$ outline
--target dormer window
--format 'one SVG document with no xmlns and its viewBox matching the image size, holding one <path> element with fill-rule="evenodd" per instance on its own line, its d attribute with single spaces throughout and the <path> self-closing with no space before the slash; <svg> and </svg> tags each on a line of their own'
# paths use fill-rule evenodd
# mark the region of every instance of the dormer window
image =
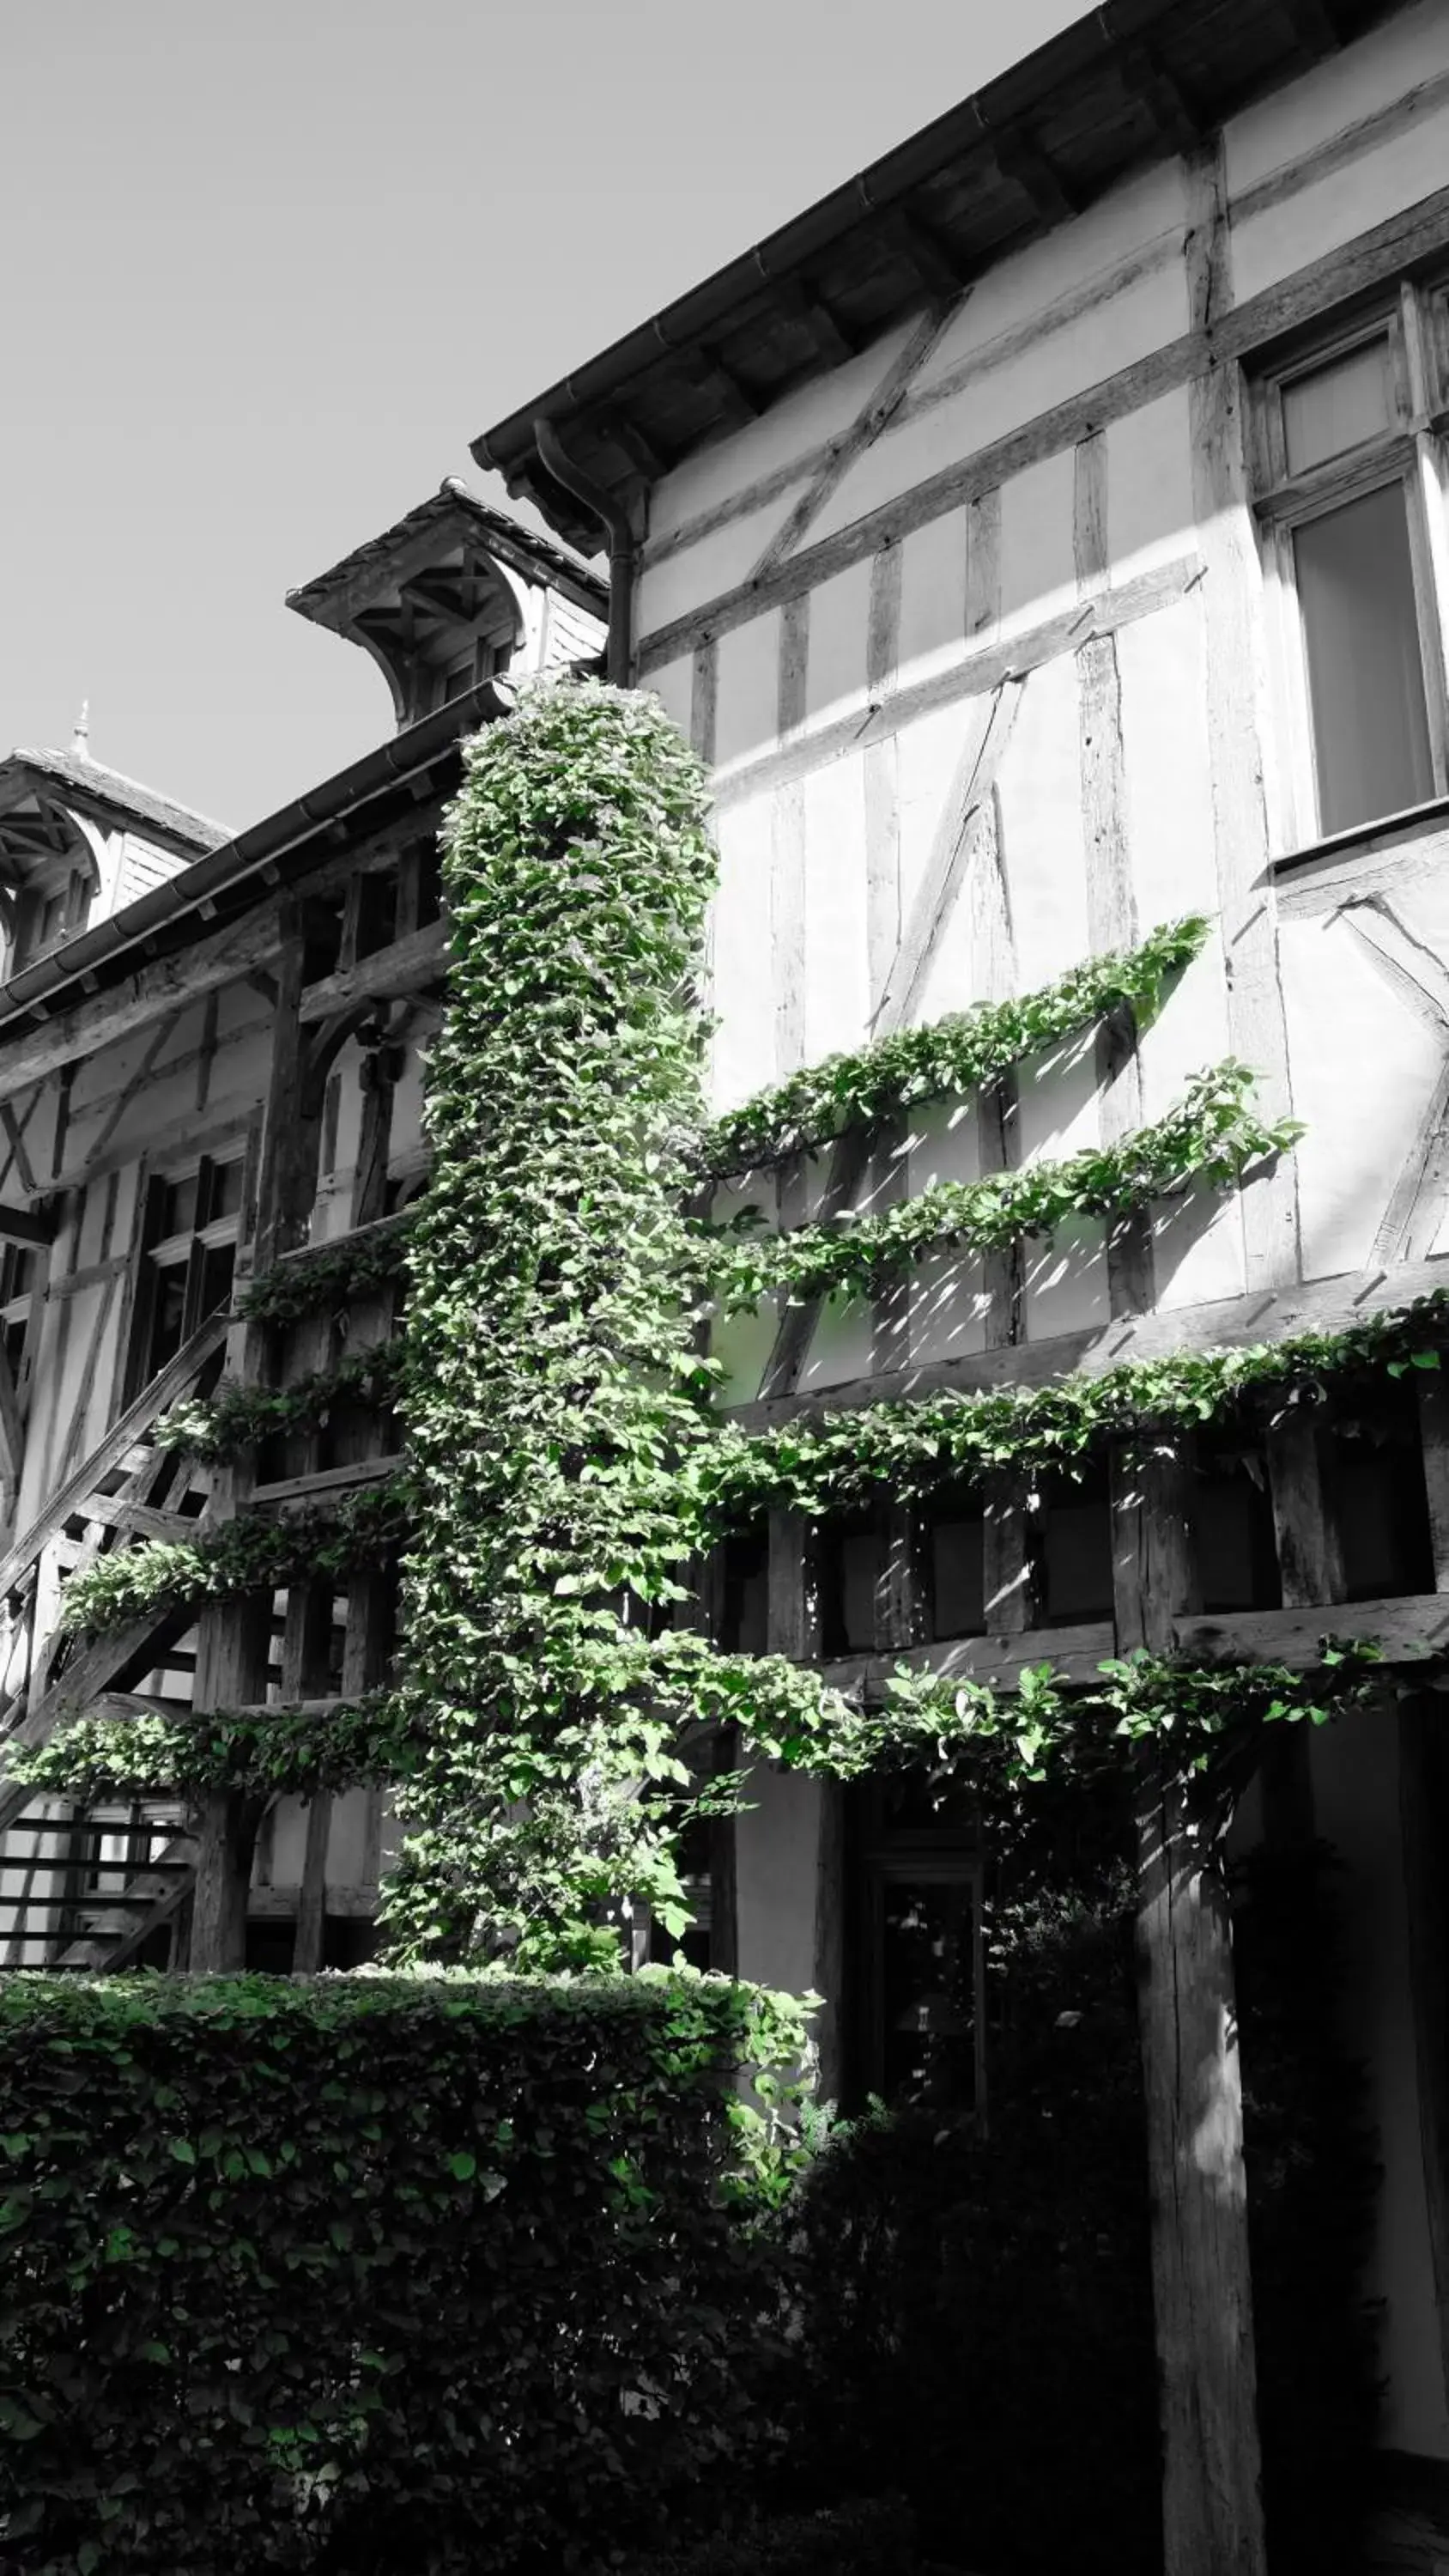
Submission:
<svg viewBox="0 0 1449 2576">
<path fill-rule="evenodd" d="M 409 726 L 441 711 L 511 665 L 527 672 L 566 666 L 593 656 L 604 638 L 608 594 L 600 578 L 547 540 L 523 530 L 452 480 L 417 510 L 288 598 L 290 607 L 366 649 L 387 678 L 399 727 Z"/>
<path fill-rule="evenodd" d="M 86 926 L 94 893 L 94 879 L 88 871 L 70 868 L 61 878 L 47 873 L 36 878 L 21 891 L 16 910 L 16 936 L 11 971 L 36 963 Z"/>
</svg>

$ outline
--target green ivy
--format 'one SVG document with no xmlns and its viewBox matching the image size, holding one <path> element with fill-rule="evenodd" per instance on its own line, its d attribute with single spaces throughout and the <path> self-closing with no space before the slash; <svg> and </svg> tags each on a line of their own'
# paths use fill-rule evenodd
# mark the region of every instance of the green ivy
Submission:
<svg viewBox="0 0 1449 2576">
<path fill-rule="evenodd" d="M 416 1211 L 412 1206 L 364 1230 L 358 1238 L 344 1238 L 287 1257 L 256 1277 L 237 1297 L 237 1312 L 243 1316 L 276 1324 L 288 1324 L 330 1306 L 338 1310 L 397 1279 L 405 1268 L 407 1236 Z"/>
<path fill-rule="evenodd" d="M 453 956 L 445 1023 L 429 1052 L 423 1124 L 432 1150 L 430 1186 L 408 1238 L 407 1373 L 401 1399 L 416 1498 L 415 1540 L 405 1568 L 400 1692 L 424 1750 L 400 1809 L 410 1831 L 383 1903 L 389 1939 L 401 1954 L 482 1955 L 508 1943 L 597 1946 L 596 1917 L 643 1895 L 676 1926 L 686 1919 L 668 1831 L 691 1782 L 672 1727 L 637 1687 L 639 1637 L 682 1592 L 690 1541 L 681 1510 L 680 1462 L 704 1435 L 709 1372 L 694 1352 L 694 1239 L 682 1209 L 703 1114 L 696 979 L 715 864 L 702 769 L 655 702 L 586 683 L 523 692 L 516 713 L 464 746 L 466 777 L 441 843 Z"/>
<path fill-rule="evenodd" d="M 836 1054 L 759 1093 L 707 1129 L 700 1158 L 705 1171 L 719 1178 L 764 1167 L 798 1151 L 818 1148 L 854 1126 L 876 1126 L 927 1100 L 970 1090 L 998 1078 L 1029 1055 L 1049 1050 L 1124 1006 L 1145 1019 L 1170 979 L 1201 953 L 1211 925 L 1199 915 L 1157 929 L 1133 951 L 1108 953 L 1080 964 L 1052 985 L 1013 1000 L 989 1004 L 896 1034 L 852 1053 Z"/>
<path fill-rule="evenodd" d="M 159 1419 L 153 1432 L 157 1445 L 209 1463 L 229 1459 L 266 1438 L 322 1429 L 338 1406 L 353 1405 L 384 1412 L 394 1407 L 402 1374 L 403 1348 L 396 1339 L 349 1354 L 329 1369 L 316 1371 L 282 1388 L 223 1382 L 210 1399 L 179 1404 Z"/>
<path fill-rule="evenodd" d="M 399 1703 L 393 1693 L 381 1689 L 357 1700 L 335 1702 L 322 1713 L 306 1707 L 271 1706 L 263 1712 L 149 1713 L 80 1717 L 45 1743 L 7 1753 L 9 1774 L 37 1790 L 54 1790 L 86 1802 L 103 1797 L 227 1789 L 308 1796 L 368 1782 L 386 1784 L 405 1778 L 417 1754 L 401 1726 Z"/>
<path fill-rule="evenodd" d="M 854 1504 L 887 1486 L 904 1498 L 1011 1470 L 1031 1480 L 1052 1472 L 1074 1473 L 1111 1443 L 1138 1446 L 1210 1425 L 1259 1429 L 1293 1407 L 1337 1399 L 1351 1404 L 1360 1384 L 1370 1398 L 1375 1380 L 1438 1368 L 1449 1341 L 1449 1292 L 1436 1290 L 1405 1308 L 1373 1316 L 1336 1333 L 1308 1333 L 1265 1344 L 1172 1353 L 1033 1386 L 1017 1384 L 827 1409 L 762 1430 L 722 1424 L 689 1460 L 700 1546 L 777 1508 L 818 1516 Z"/>
<path fill-rule="evenodd" d="M 72 1581 L 64 1608 L 72 1628 L 347 1570 L 406 1548 L 398 1681 L 316 1724 L 306 1712 L 84 1723 L 31 1762 L 44 1784 L 327 1786 L 383 1772 L 397 1783 L 406 1842 L 384 1895 L 384 1931 L 400 1958 L 599 1962 L 640 1899 L 673 1931 L 688 1919 L 674 1852 L 683 1820 L 734 1803 L 740 1777 L 712 1770 L 717 1731 L 734 1730 L 744 1762 L 764 1758 L 845 1777 L 922 1747 L 988 1765 L 1017 1785 L 1099 1743 L 1172 1733 L 1191 1754 L 1270 1718 L 1315 1718 L 1370 1687 L 1363 1653 L 1328 1651 L 1317 1674 L 1193 1672 L 1128 1660 L 1084 1694 L 1041 1666 L 1009 1694 L 899 1671 L 873 1707 L 777 1656 L 728 1655 L 680 1624 L 699 1551 L 774 1506 L 817 1515 L 884 1487 L 909 1497 L 946 1480 L 1074 1467 L 1104 1444 L 1149 1442 L 1437 1363 L 1449 1333 L 1441 1297 L 1332 1335 L 1119 1365 L 1096 1376 L 830 1411 L 754 1433 L 710 1416 L 718 1364 L 699 1356 L 701 1225 L 685 1212 L 702 1172 L 746 1168 L 989 1078 L 1123 1006 L 1142 1014 L 1207 935 L 1193 918 L 1018 1003 L 990 1007 L 813 1069 L 706 1131 L 696 981 L 715 866 L 700 767 L 655 702 L 587 683 L 537 687 L 471 745 L 442 846 L 453 956 L 444 1026 L 430 1052 L 423 1124 L 433 1154 L 427 1197 L 393 1226 L 278 1267 L 249 1290 L 246 1311 L 281 1322 L 406 1274 L 409 1298 L 401 1355 L 365 1353 L 290 1390 L 236 1390 L 170 1417 L 168 1439 L 215 1456 L 274 1431 L 315 1426 L 339 1399 L 398 1402 L 409 1470 L 326 1514 L 244 1515 L 190 1541 L 118 1551 Z M 1173 1116 L 1118 1146 L 961 1188 L 947 1185 L 884 1215 L 724 1250 L 725 1300 L 866 1283 L 880 1265 L 949 1239 L 996 1244 L 1082 1209 L 1110 1214 L 1288 1146 L 1298 1129 L 1256 1119 L 1240 1066 L 1201 1075 Z"/>
<path fill-rule="evenodd" d="M 935 1250 L 963 1247 L 978 1253 L 1005 1246 L 1026 1234 L 1049 1235 L 1071 1215 L 1122 1215 L 1199 1182 L 1218 1185 L 1237 1178 L 1250 1163 L 1286 1151 L 1303 1131 L 1297 1121 L 1262 1122 L 1246 1104 L 1251 1072 L 1230 1060 L 1195 1077 L 1181 1103 L 1163 1119 L 1113 1144 L 1091 1147 L 1059 1162 L 1045 1161 L 969 1183 L 939 1182 L 877 1213 L 848 1212 L 833 1226 L 804 1225 L 781 1234 L 735 1241 L 710 1275 L 722 1311 L 752 1310 L 770 1290 L 784 1290 L 796 1302 L 840 1291 L 868 1293 L 881 1274 L 903 1261 L 919 1261 Z"/>
<path fill-rule="evenodd" d="M 189 1541 L 152 1541 L 104 1556 L 66 1584 L 59 1623 L 66 1630 L 101 1634 L 146 1613 L 281 1587 L 312 1576 L 341 1577 L 396 1554 L 410 1527 L 406 1481 L 400 1477 L 362 1488 L 331 1510 L 311 1509 L 289 1513 L 244 1512 Z"/>
</svg>

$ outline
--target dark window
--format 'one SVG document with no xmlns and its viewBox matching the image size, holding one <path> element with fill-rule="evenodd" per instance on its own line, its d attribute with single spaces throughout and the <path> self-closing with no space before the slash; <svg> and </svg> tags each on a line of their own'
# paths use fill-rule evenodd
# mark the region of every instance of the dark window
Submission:
<svg viewBox="0 0 1449 2576">
<path fill-rule="evenodd" d="M 141 1262 L 126 1388 L 128 1402 L 164 1368 L 199 1325 L 229 1299 L 234 1269 L 243 1184 L 243 1164 L 240 1154 L 224 1163 L 205 1159 L 189 1174 L 156 1178 L 149 1186 L 142 1236 Z"/>
<path fill-rule="evenodd" d="M 983 1633 L 986 1625 L 984 1595 L 984 1515 L 980 1498 L 968 1491 L 949 1489 L 933 1497 L 924 1518 L 925 1572 L 930 1594 L 931 1635 L 941 1640 Z"/>
<path fill-rule="evenodd" d="M 766 1652 L 767 1631 L 768 1547 L 764 1532 L 750 1532 L 728 1540 L 725 1547 L 720 1642 L 723 1651 L 753 1654 Z"/>
<path fill-rule="evenodd" d="M 820 1565 L 820 1608 L 823 1651 L 826 1659 L 870 1652 L 875 1642 L 877 1584 L 884 1564 L 884 1547 L 879 1521 L 873 1513 L 842 1515 L 826 1523 L 822 1531 Z"/>
<path fill-rule="evenodd" d="M 1372 1407 L 1361 1419 L 1336 1423 L 1329 1448 L 1328 1487 L 1341 1549 L 1346 1599 L 1363 1600 L 1435 1590 L 1432 1545 L 1416 1408 L 1411 1387 L 1398 1385 L 1377 1394 Z"/>
<path fill-rule="evenodd" d="M 1192 1488 L 1193 1541 L 1200 1606 L 1205 1613 L 1281 1607 L 1281 1592 L 1272 1508 L 1260 1453 L 1216 1453 L 1205 1445 Z"/>
<path fill-rule="evenodd" d="M 0 1332 L 13 1383 L 18 1385 L 24 1368 L 33 1303 L 39 1275 L 39 1254 L 34 1248 L 7 1243 L 0 1252 Z"/>
<path fill-rule="evenodd" d="M 1044 1485 L 1038 1517 L 1042 1617 L 1044 1626 L 1083 1624 L 1113 1617 L 1112 1545 L 1109 1502 L 1105 1474 L 1093 1471 L 1079 1481 L 1063 1478 L 1050 1480 Z"/>
<path fill-rule="evenodd" d="M 853 1899 L 850 1913 L 853 2050 L 847 2089 L 857 2103 L 873 2092 L 898 2105 L 957 2111 L 979 2107 L 984 2097 L 980 1872 L 973 1809 L 964 1794 L 918 1768 L 865 1783 L 850 1794 L 848 1843 Z"/>
</svg>

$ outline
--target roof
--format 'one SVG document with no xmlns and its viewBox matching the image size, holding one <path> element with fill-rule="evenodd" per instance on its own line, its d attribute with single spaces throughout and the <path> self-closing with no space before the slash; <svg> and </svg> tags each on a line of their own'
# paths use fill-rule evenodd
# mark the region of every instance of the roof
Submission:
<svg viewBox="0 0 1449 2576">
<path fill-rule="evenodd" d="M 447 477 L 436 492 L 391 527 L 363 543 L 329 569 L 286 594 L 286 605 L 314 622 L 334 627 L 347 622 L 374 587 L 381 590 L 426 562 L 446 535 L 473 542 L 529 579 L 564 591 L 592 614 L 607 616 L 607 584 L 576 555 L 483 502 L 459 478 Z M 585 530 L 585 541 L 597 545 L 597 531 Z"/>
<path fill-rule="evenodd" d="M 0 804 L 10 801 L 6 789 L 22 790 L 38 781 L 62 788 L 75 803 L 100 808 L 109 820 L 118 817 L 141 833 L 192 856 L 212 851 L 228 840 L 227 828 L 169 799 L 78 752 L 43 749 L 17 749 L 0 762 Z"/>
<path fill-rule="evenodd" d="M 352 827 L 371 830 L 415 810 L 421 793 L 447 792 L 461 772 L 458 744 L 465 735 L 509 712 L 513 701 L 506 685 L 486 680 L 244 832 L 222 842 L 128 905 L 0 984 L 0 1044 L 35 1032 L 65 1013 L 85 1013 L 93 996 L 137 973 L 144 966 L 222 928 L 271 896 L 276 886 L 306 873 L 345 842 Z"/>
<path fill-rule="evenodd" d="M 1099 198 L 1135 169 L 1193 146 L 1231 115 L 1408 4 L 1403 0 L 1106 0 L 1051 41 L 474 441 L 471 452 L 572 542 L 597 546 L 597 524 L 546 472 L 533 449 L 533 422 L 546 416 L 582 473 L 615 492 L 646 487 L 709 441 L 757 416 L 786 393 L 835 367 L 922 303 L 956 293 L 998 262 Z"/>
</svg>

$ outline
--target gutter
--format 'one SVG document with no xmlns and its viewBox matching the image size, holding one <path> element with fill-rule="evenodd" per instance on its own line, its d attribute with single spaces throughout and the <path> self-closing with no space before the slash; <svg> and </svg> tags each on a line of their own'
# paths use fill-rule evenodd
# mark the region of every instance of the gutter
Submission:
<svg viewBox="0 0 1449 2576">
<path fill-rule="evenodd" d="M 1056 93 L 1147 33 L 1177 5 L 1177 0 L 1105 0 L 980 90 L 962 101 L 550 388 L 527 408 L 505 418 L 470 443 L 478 465 L 499 471 L 516 490 L 541 414 L 559 421 L 618 390 L 670 351 L 683 348 L 726 319 L 744 299 L 772 281 L 789 277 L 869 217 L 897 202 L 915 186 L 967 152 L 1010 132 Z"/>
<path fill-rule="evenodd" d="M 68 1006 L 81 1006 L 100 981 L 111 982 L 126 952 L 140 948 L 143 957 L 155 951 L 161 934 L 203 903 L 261 877 L 258 895 L 281 877 L 280 860 L 390 786 L 431 763 L 467 733 L 510 712 L 513 697 L 488 680 L 396 736 L 306 794 L 189 865 L 118 912 L 0 987 L 0 1037 L 12 1019 L 45 1018 Z"/>
<path fill-rule="evenodd" d="M 628 687 L 632 677 L 632 623 L 638 548 L 625 503 L 588 477 L 566 453 L 550 420 L 541 416 L 532 423 L 532 436 L 539 459 L 553 480 L 578 501 L 603 525 L 609 537 L 609 616 L 606 667 L 607 678 L 614 687 Z"/>
</svg>

